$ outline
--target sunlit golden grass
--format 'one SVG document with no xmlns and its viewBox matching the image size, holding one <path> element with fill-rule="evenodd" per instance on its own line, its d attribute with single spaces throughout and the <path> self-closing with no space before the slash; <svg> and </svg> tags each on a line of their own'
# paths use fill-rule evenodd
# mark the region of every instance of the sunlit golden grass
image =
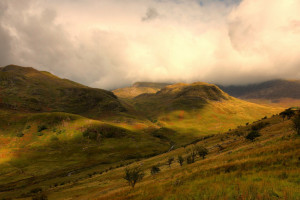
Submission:
<svg viewBox="0 0 300 200">
<path fill-rule="evenodd" d="M 199 110 L 189 111 L 175 111 L 170 113 L 164 114 L 158 117 L 159 121 L 167 127 L 170 128 L 191 134 L 198 135 L 202 135 L 216 133 L 221 133 L 237 127 L 238 126 L 244 126 L 247 122 L 251 123 L 266 116 L 270 117 L 270 116 L 283 110 L 283 108 L 279 107 L 268 107 L 244 101 L 237 99 L 233 98 L 227 101 L 217 102 L 212 101 Z"/>
<path fill-rule="evenodd" d="M 101 174 L 96 174 L 90 177 L 77 180 L 72 179 L 70 182 L 60 186 L 45 188 L 46 193 L 50 199 L 108 199 L 120 200 L 129 199 L 208 199 L 299 199 L 300 195 L 299 190 L 300 178 L 299 171 L 300 139 L 291 128 L 291 121 L 283 121 L 277 116 L 271 119 L 263 120 L 271 124 L 261 130 L 262 135 L 254 142 L 247 141 L 244 136 L 249 130 L 251 125 L 234 130 L 224 134 L 218 134 L 200 142 L 196 145 L 205 145 L 209 150 L 209 154 L 206 159 L 197 158 L 195 163 L 191 164 L 185 164 L 181 167 L 176 160 L 178 155 L 182 155 L 186 157 L 188 151 L 192 146 L 183 147 L 170 152 L 139 161 L 130 165 L 129 167 L 139 165 L 144 169 L 146 175 L 144 179 L 136 185 L 133 189 L 129 187 L 123 178 L 125 166 L 110 170 Z M 158 165 L 162 171 L 154 176 L 150 174 L 150 170 L 153 165 Z M 167 164 L 168 158 L 173 156 L 175 161 L 170 168 Z M 218 148 L 218 144 L 224 147 L 223 151 Z M 240 136 L 235 133 L 242 132 Z"/>
</svg>

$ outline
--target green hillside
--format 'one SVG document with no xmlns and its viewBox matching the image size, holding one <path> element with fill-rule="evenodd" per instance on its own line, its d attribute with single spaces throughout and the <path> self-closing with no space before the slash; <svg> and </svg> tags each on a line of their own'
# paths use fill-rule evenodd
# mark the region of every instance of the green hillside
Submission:
<svg viewBox="0 0 300 200">
<path fill-rule="evenodd" d="M 244 101 L 230 96 L 221 90 L 217 86 L 210 84 L 198 82 L 191 84 L 176 84 L 168 86 L 164 88 L 155 94 L 143 94 L 130 101 L 135 107 L 139 111 L 143 113 L 153 122 L 160 125 L 177 131 L 185 135 L 204 135 L 214 133 L 220 133 L 244 124 L 273 114 L 282 110 L 280 107 L 276 107 L 264 106 Z"/>
<path fill-rule="evenodd" d="M 121 98 L 133 98 L 139 95 L 146 93 L 155 93 L 164 87 L 171 84 L 167 83 L 164 83 L 148 82 L 136 82 L 130 87 L 119 88 L 112 91 L 117 96 Z"/>
<path fill-rule="evenodd" d="M 111 92 L 99 89 L 90 88 L 68 80 L 59 78 L 47 72 L 42 72 L 34 69 L 10 65 L 0 69 L 0 174 L 0 196 L 5 198 L 16 197 L 30 198 L 44 191 L 54 196 L 50 199 L 64 199 L 63 191 L 72 196 L 73 192 L 64 191 L 66 188 L 75 187 L 77 197 L 88 194 L 77 188 L 77 184 L 86 183 L 92 176 L 103 174 L 113 169 L 151 157 L 158 155 L 163 157 L 169 155 L 169 151 L 176 152 L 189 144 L 217 137 L 227 140 L 221 133 L 282 111 L 281 107 L 271 107 L 259 105 L 234 98 L 221 90 L 215 85 L 199 82 L 191 84 L 177 84 L 169 85 L 152 94 L 142 94 L 133 98 L 125 98 L 119 99 Z M 139 83 L 137 88 L 142 88 L 147 83 Z M 80 187 L 85 188 L 90 186 L 81 185 Z"/>
<path fill-rule="evenodd" d="M 51 180 L 47 176 L 37 177 L 39 181 L 33 182 L 27 181 L 27 183 L 13 190 L 10 184 L 1 184 L 1 197 L 23 197 L 28 200 L 33 196 L 46 196 L 50 199 L 113 199 L 117 200 L 128 199 L 141 199 L 145 200 L 156 199 L 290 199 L 294 200 L 299 199 L 299 148 L 300 142 L 299 137 L 292 128 L 291 120 L 282 121 L 281 117 L 277 115 L 271 118 L 258 121 L 252 124 L 235 129 L 223 134 L 216 134 L 208 137 L 204 137 L 196 143 L 159 155 L 124 166 L 120 165 L 105 169 L 100 166 L 95 166 L 75 173 L 69 176 L 57 176 Z M 125 168 L 132 168 L 138 165 L 146 175 L 133 189 L 129 186 L 124 178 Z M 208 154 L 204 159 L 197 156 L 194 162 L 188 164 L 186 160 L 196 146 L 203 146 L 208 149 Z M 261 134 L 252 142 L 245 137 L 252 130 L 256 130 Z M 151 175 L 150 171 L 153 166 L 157 166 L 161 170 L 155 175 Z M 177 158 L 180 154 L 184 159 L 183 166 L 178 165 Z M 174 161 L 168 166 L 168 159 L 174 157 Z"/>
<path fill-rule="evenodd" d="M 23 67 L 12 65 L 0 68 L 0 104 L 1 108 L 23 111 L 36 112 L 65 112 L 84 115 L 84 116 L 97 117 L 111 113 L 115 114 L 126 111 L 115 95 L 111 92 L 99 89 L 90 88 L 66 79 L 59 78 L 47 72 L 39 71 L 29 67 Z"/>
</svg>

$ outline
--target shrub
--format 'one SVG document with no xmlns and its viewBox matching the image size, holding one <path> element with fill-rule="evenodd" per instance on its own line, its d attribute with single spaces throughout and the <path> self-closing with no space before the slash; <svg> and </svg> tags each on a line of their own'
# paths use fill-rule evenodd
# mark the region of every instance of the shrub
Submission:
<svg viewBox="0 0 300 200">
<path fill-rule="evenodd" d="M 41 193 L 42 194 L 38 194 L 33 197 L 32 196 L 32 200 L 48 200 L 47 196 L 45 194 Z"/>
<path fill-rule="evenodd" d="M 38 136 L 42 136 L 45 135 L 41 132 L 38 132 L 37 135 Z"/>
<path fill-rule="evenodd" d="M 128 132 L 126 129 L 119 127 L 114 126 L 107 124 L 95 124 L 97 125 L 92 125 L 87 128 L 83 133 L 83 137 L 89 138 L 89 139 L 98 141 L 98 143 L 101 139 L 102 138 L 118 138 L 126 136 Z"/>
<path fill-rule="evenodd" d="M 47 129 L 47 126 L 45 125 L 39 125 L 38 128 L 38 132 L 40 132 Z"/>
<path fill-rule="evenodd" d="M 279 114 L 283 119 L 283 122 L 286 116 L 288 120 L 289 119 L 295 115 L 295 112 L 290 108 L 288 109 L 287 109 Z"/>
<path fill-rule="evenodd" d="M 30 193 L 37 193 L 42 192 L 42 188 L 35 188 L 31 190 Z"/>
<path fill-rule="evenodd" d="M 203 158 L 203 160 L 208 153 L 208 149 L 204 148 L 206 147 L 201 146 L 197 146 L 196 149 L 197 152 L 199 156 Z"/>
<path fill-rule="evenodd" d="M 151 174 L 154 175 L 160 172 L 160 168 L 159 167 L 155 165 L 156 166 L 152 166 L 151 170 Z"/>
<path fill-rule="evenodd" d="M 246 137 L 246 139 L 251 140 L 253 142 L 257 137 L 261 136 L 260 133 L 256 130 L 252 130 Z"/>
<path fill-rule="evenodd" d="M 134 167 L 132 168 L 126 168 L 125 170 L 125 174 L 124 179 L 127 180 L 128 184 L 133 188 L 134 188 L 135 184 L 139 181 L 144 177 L 144 174 L 141 168 L 139 167 Z"/>
<path fill-rule="evenodd" d="M 187 163 L 190 164 L 195 162 L 195 160 L 197 153 L 197 147 L 192 147 L 190 150 L 190 154 L 188 155 L 186 159 L 187 159 Z"/>
<path fill-rule="evenodd" d="M 18 137 L 23 137 L 25 135 L 21 132 L 20 132 L 15 135 Z"/>
<path fill-rule="evenodd" d="M 184 161 L 183 157 L 180 155 L 179 155 L 177 160 L 181 167 L 183 165 Z"/>
<path fill-rule="evenodd" d="M 168 160 L 168 162 L 169 168 L 174 160 L 174 157 L 170 157 Z"/>
<path fill-rule="evenodd" d="M 187 156 L 186 161 L 187 159 L 187 164 L 190 164 L 195 162 L 195 157 L 191 154 Z"/>
<path fill-rule="evenodd" d="M 293 120 L 293 129 L 296 131 L 299 136 L 300 134 L 300 114 L 298 114 Z"/>
<path fill-rule="evenodd" d="M 30 129 L 31 127 L 29 124 L 26 128 L 26 129 Z"/>
<path fill-rule="evenodd" d="M 260 130 L 270 124 L 267 122 L 260 122 L 256 124 L 251 127 L 251 130 L 256 130 L 256 131 Z"/>
</svg>

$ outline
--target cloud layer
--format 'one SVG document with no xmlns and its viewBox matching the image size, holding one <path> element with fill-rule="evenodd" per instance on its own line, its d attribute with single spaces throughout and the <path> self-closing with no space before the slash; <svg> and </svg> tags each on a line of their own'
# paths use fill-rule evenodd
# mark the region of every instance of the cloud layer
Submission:
<svg viewBox="0 0 300 200">
<path fill-rule="evenodd" d="M 187 82 L 202 81 L 225 84 L 244 84 L 276 78 L 300 79 L 300 2 L 296 0 L 245 0 L 241 1 L 229 0 L 122 0 L 25 0 L 1 0 L 0 5 L 0 65 L 17 64 L 24 66 L 31 66 L 41 70 L 47 70 L 57 75 L 71 79 L 90 86 L 110 89 L 130 84 L 136 81 L 183 81 Z"/>
</svg>

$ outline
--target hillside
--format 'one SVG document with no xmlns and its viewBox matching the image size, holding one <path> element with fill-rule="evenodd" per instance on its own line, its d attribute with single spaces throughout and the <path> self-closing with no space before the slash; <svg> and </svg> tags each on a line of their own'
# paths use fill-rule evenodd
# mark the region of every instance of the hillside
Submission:
<svg viewBox="0 0 300 200">
<path fill-rule="evenodd" d="M 86 178 L 144 159 L 165 153 L 175 149 L 181 149 L 183 146 L 210 138 L 214 135 L 235 128 L 281 111 L 280 107 L 269 107 L 255 104 L 240 100 L 230 96 L 214 85 L 200 82 L 189 84 L 180 83 L 167 86 L 152 94 L 143 94 L 131 99 L 119 99 L 111 92 L 99 89 L 90 88 L 68 80 L 57 77 L 47 72 L 42 72 L 34 69 L 10 65 L 0 69 L 0 87 L 1 91 L 0 124 L 0 197 L 30 197 L 42 190 L 54 190 L 58 187 L 62 189 L 74 183 L 89 180 Z M 151 83 L 138 83 L 136 87 L 144 86 Z"/>
<path fill-rule="evenodd" d="M 146 116 L 153 122 L 157 124 L 177 131 L 185 135 L 199 135 L 223 132 L 227 130 L 261 118 L 267 115 L 271 115 L 282 110 L 280 107 L 274 107 L 264 106 L 244 101 L 230 96 L 215 85 L 199 82 L 188 84 L 181 83 L 167 86 L 154 94 L 143 94 L 136 97 L 130 101 L 138 111 L 142 112 Z"/>
<path fill-rule="evenodd" d="M 67 177 L 58 177 L 54 180 L 44 179 L 40 182 L 27 185 L 12 191 L 3 191 L 8 185 L 1 185 L 1 197 L 27 197 L 44 194 L 50 199 L 95 199 L 99 200 L 110 199 L 118 200 L 129 199 L 141 199 L 145 200 L 156 199 L 259 199 L 288 199 L 295 200 L 300 198 L 299 187 L 299 153 L 300 138 L 292 128 L 291 120 L 282 121 L 281 117 L 277 115 L 271 118 L 258 121 L 238 128 L 223 134 L 217 134 L 204 137 L 196 143 L 156 156 L 123 166 L 119 165 L 106 170 L 97 166 Z M 123 177 L 125 168 L 131 168 L 139 165 L 145 174 L 144 178 L 132 189 Z M 187 164 L 186 159 L 197 146 L 205 146 L 208 150 L 208 154 L 204 159 L 197 156 L 194 163 Z M 244 137 L 252 130 L 258 130 L 261 135 L 252 142 Z M 160 170 L 155 176 L 150 173 L 152 166 L 157 166 Z M 184 159 L 183 167 L 178 164 L 177 158 L 180 154 Z M 168 161 L 171 156 L 175 158 L 174 162 L 168 167 Z"/>
<path fill-rule="evenodd" d="M 113 90 L 112 92 L 117 96 L 121 98 L 133 98 L 141 94 L 148 93 L 155 93 L 165 86 L 170 85 L 169 83 L 165 83 L 147 82 L 136 82 L 130 87 L 121 88 Z"/>
<path fill-rule="evenodd" d="M 126 110 L 114 94 L 108 91 L 87 87 L 69 80 L 57 77 L 48 72 L 39 71 L 29 67 L 23 67 L 12 65 L 0 68 L 0 107 L 6 109 L 31 112 L 65 112 L 84 115 L 91 117 L 97 117 L 111 113 L 117 114 Z"/>
<path fill-rule="evenodd" d="M 268 104 L 272 104 L 276 105 L 277 104 L 282 105 L 287 107 L 300 105 L 300 80 L 273 80 L 261 83 L 242 86 L 235 85 L 229 86 L 221 86 L 219 87 L 230 95 L 239 98 L 249 100 L 254 102 Z"/>
</svg>

